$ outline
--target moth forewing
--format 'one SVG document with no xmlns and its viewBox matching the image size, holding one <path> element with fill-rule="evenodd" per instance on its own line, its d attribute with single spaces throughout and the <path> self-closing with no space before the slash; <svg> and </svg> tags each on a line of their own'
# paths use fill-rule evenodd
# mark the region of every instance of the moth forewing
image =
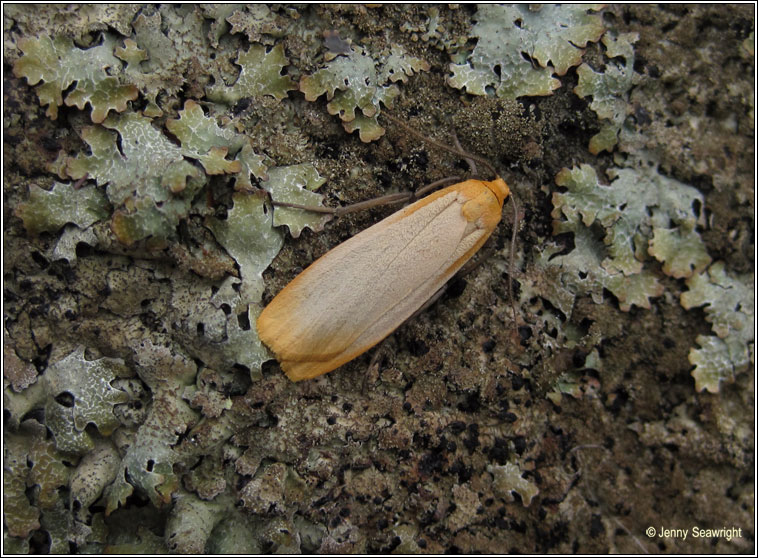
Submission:
<svg viewBox="0 0 758 558">
<path fill-rule="evenodd" d="M 282 368 L 293 381 L 312 378 L 330 371 L 358 356 L 388 336 L 440 289 L 485 242 L 499 222 L 502 205 L 510 191 L 504 181 L 498 177 L 495 181 L 467 180 L 434 193 L 395 213 L 336 247 L 310 265 L 278 294 L 258 317 L 257 325 L 260 338 L 275 354 Z"/>
</svg>

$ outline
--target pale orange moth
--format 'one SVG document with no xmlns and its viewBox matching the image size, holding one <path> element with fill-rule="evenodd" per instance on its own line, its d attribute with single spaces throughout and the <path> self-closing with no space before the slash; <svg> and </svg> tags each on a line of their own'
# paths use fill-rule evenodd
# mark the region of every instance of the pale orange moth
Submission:
<svg viewBox="0 0 758 558">
<path fill-rule="evenodd" d="M 470 179 L 439 190 L 400 210 L 332 249 L 309 266 L 274 297 L 257 319 L 258 336 L 274 353 L 282 368 L 292 381 L 310 379 L 331 371 L 360 355 L 387 337 L 436 294 L 455 273 L 480 249 L 499 223 L 503 204 L 510 191 L 504 180 L 498 176 L 492 181 Z M 449 147 L 442 146 L 469 158 L 480 159 Z"/>
</svg>

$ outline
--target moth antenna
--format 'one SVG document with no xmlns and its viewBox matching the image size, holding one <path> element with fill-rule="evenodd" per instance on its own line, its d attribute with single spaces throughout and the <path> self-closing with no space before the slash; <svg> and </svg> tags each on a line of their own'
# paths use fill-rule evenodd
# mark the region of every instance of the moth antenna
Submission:
<svg viewBox="0 0 758 558">
<path fill-rule="evenodd" d="M 470 159 L 480 163 L 484 166 L 495 176 L 500 176 L 495 169 L 486 159 L 449 145 L 444 144 L 426 136 L 415 130 L 402 121 L 383 110 L 380 114 L 384 116 L 395 124 L 402 128 L 407 132 L 428 144 L 458 155 L 466 159 Z"/>
<path fill-rule="evenodd" d="M 470 158 L 465 158 L 466 161 L 473 175 L 478 175 L 477 167 L 474 160 Z M 455 147 L 463 152 L 463 147 L 462 147 L 456 134 L 454 130 L 452 132 L 454 141 L 455 143 Z"/>
<path fill-rule="evenodd" d="M 518 335 L 518 324 L 516 304 L 513 288 L 513 276 L 515 265 L 515 247 L 518 230 L 520 223 L 517 200 L 512 191 L 510 194 L 511 200 L 511 204 L 513 208 L 513 220 L 510 249 L 509 260 L 508 287 L 508 291 L 513 315 L 514 325 L 514 330 Z"/>
</svg>

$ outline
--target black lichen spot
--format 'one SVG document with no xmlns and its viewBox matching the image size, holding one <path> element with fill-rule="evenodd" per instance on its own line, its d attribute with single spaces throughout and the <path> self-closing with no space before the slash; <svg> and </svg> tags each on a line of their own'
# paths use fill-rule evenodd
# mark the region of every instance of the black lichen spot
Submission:
<svg viewBox="0 0 758 558">
<path fill-rule="evenodd" d="M 466 427 L 466 424 L 462 421 L 455 421 L 451 423 L 450 422 L 449 427 L 452 433 L 457 435 L 464 431 Z"/>
<path fill-rule="evenodd" d="M 32 251 L 31 256 L 32 260 L 42 269 L 46 269 L 48 267 L 49 263 L 45 257 L 37 251 Z"/>
<path fill-rule="evenodd" d="M 389 544 L 381 549 L 381 554 L 389 554 L 400 545 L 402 541 L 399 536 L 394 536 L 391 540 Z"/>
<path fill-rule="evenodd" d="M 496 437 L 493 445 L 488 451 L 490 459 L 501 465 L 505 465 L 507 463 L 509 454 L 508 445 L 508 441 L 505 439 L 500 437 Z"/>
<path fill-rule="evenodd" d="M 447 462 L 446 457 L 441 452 L 433 451 L 423 455 L 419 462 L 418 468 L 420 473 L 428 476 L 434 473 L 442 473 Z"/>
<path fill-rule="evenodd" d="M 472 473 L 472 469 L 463 464 L 463 462 L 459 459 L 454 462 L 449 469 L 448 468 L 449 473 L 457 475 L 458 477 L 459 484 L 462 484 L 466 482 L 471 479 Z"/>
<path fill-rule="evenodd" d="M 603 524 L 600 515 L 593 513 L 590 526 L 590 536 L 595 539 L 599 535 L 603 534 L 606 531 Z"/>
<path fill-rule="evenodd" d="M 232 111 L 235 116 L 239 116 L 243 112 L 250 106 L 251 102 L 251 98 L 242 98 L 233 106 Z"/>
<path fill-rule="evenodd" d="M 518 375 L 513 375 L 511 378 L 511 384 L 512 388 L 514 391 L 518 391 L 523 387 L 525 382 L 524 381 L 523 377 L 522 377 Z"/>
<path fill-rule="evenodd" d="M 466 448 L 472 453 L 480 444 L 478 439 L 479 435 L 479 425 L 475 423 L 469 425 L 467 431 L 467 435 L 464 439 L 463 443 Z"/>
<path fill-rule="evenodd" d="M 489 339 L 482 344 L 482 350 L 486 353 L 491 353 L 494 349 L 496 345 L 495 341 L 491 339 Z"/>
<path fill-rule="evenodd" d="M 609 405 L 607 405 L 608 409 L 614 416 L 618 416 L 619 413 L 629 400 L 629 395 L 627 391 L 621 387 L 620 387 L 613 392 L 614 397 L 610 398 L 611 401 Z"/>
<path fill-rule="evenodd" d="M 467 393 L 464 401 L 458 404 L 458 409 L 463 412 L 474 413 L 478 411 L 481 406 L 480 395 L 478 391 L 474 392 Z"/>
<path fill-rule="evenodd" d="M 524 436 L 517 436 L 512 439 L 515 451 L 518 455 L 522 455 L 526 448 L 526 440 Z"/>
<path fill-rule="evenodd" d="M 508 423 L 513 423 L 517 421 L 518 419 L 517 415 L 511 412 L 503 411 L 501 411 L 498 415 L 498 416 L 503 422 Z"/>
<path fill-rule="evenodd" d="M 429 348 L 423 340 L 415 339 L 410 343 L 409 349 L 410 353 L 415 357 L 419 357 L 423 356 L 429 352 Z"/>
</svg>

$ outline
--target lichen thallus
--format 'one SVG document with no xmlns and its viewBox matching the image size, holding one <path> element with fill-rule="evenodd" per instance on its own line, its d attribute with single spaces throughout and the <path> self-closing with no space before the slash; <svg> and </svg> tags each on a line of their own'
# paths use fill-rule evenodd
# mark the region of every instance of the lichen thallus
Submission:
<svg viewBox="0 0 758 558">
<path fill-rule="evenodd" d="M 460 177 L 449 177 L 426 186 L 413 193 L 393 194 L 339 208 L 314 207 L 278 202 L 273 205 L 339 215 L 391 203 L 414 202 L 337 246 L 313 263 L 276 295 L 258 317 L 257 327 L 260 338 L 274 353 L 282 368 L 293 381 L 312 378 L 331 371 L 356 357 L 375 345 L 436 298 L 450 278 L 458 272 L 483 245 L 500 222 L 503 202 L 511 195 L 510 189 L 489 162 L 460 148 L 446 145 L 426 137 L 393 116 L 381 112 L 384 117 L 426 143 L 461 156 L 475 169 L 473 161 L 481 163 L 496 176 L 492 181 L 469 179 L 425 195 L 443 183 L 460 180 Z M 510 255 L 509 290 L 515 325 L 516 313 L 512 287 L 515 236 L 518 228 L 518 211 L 514 203 L 514 219 Z"/>
</svg>

